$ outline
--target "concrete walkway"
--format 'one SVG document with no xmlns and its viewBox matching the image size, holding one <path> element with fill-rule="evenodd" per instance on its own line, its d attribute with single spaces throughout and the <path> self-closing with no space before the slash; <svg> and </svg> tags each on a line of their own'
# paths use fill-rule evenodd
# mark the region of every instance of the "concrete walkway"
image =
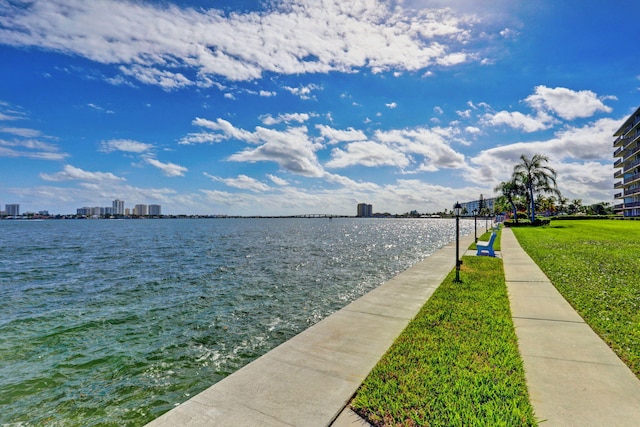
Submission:
<svg viewBox="0 0 640 427">
<path fill-rule="evenodd" d="M 537 418 L 543 426 L 640 426 L 640 381 L 603 341 L 592 330 L 564 299 L 541 270 L 523 250 L 511 230 L 506 228 L 502 231 L 501 250 L 514 324 L 524 365 L 529 394 Z"/>
<path fill-rule="evenodd" d="M 149 427 L 190 426 L 262 426 L 327 426 L 332 424 L 348 403 L 359 386 L 381 357 L 455 266 L 455 242 L 439 250 L 421 262 L 398 275 L 332 315 L 286 342 L 150 423 Z M 474 236 L 470 235 L 460 238 L 460 254 L 472 243 Z M 348 421 L 350 425 L 363 425 L 357 417 Z"/>
<path fill-rule="evenodd" d="M 455 265 L 455 243 L 452 243 L 359 299 L 147 425 L 151 427 L 186 426 L 369 426 L 346 406 L 366 376 Z M 537 418 L 543 426 L 640 426 L 640 382 L 562 297 L 541 270 L 522 249 L 509 228 L 502 231 L 500 256 L 503 260 L 513 319 L 523 360 L 530 397 Z M 461 254 L 472 255 L 476 252 L 464 251 L 474 239 L 473 235 L 460 238 Z"/>
</svg>

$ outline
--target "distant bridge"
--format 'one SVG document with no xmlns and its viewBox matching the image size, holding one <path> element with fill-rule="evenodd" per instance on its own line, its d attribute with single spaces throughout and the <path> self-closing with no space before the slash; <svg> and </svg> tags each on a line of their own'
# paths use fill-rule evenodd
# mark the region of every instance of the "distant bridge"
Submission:
<svg viewBox="0 0 640 427">
<path fill-rule="evenodd" d="M 279 216 L 277 217 L 286 218 L 347 218 L 352 217 L 347 215 L 331 214 L 302 214 L 300 215 L 283 216 Z"/>
</svg>

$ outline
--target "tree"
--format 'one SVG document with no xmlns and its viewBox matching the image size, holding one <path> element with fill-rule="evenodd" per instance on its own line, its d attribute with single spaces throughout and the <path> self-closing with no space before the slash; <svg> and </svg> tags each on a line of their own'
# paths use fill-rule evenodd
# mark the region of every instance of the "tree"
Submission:
<svg viewBox="0 0 640 427">
<path fill-rule="evenodd" d="M 558 211 L 561 212 L 565 212 L 569 199 L 561 195 L 559 195 L 558 200 Z"/>
<path fill-rule="evenodd" d="M 569 213 L 572 214 L 580 213 L 583 210 L 582 199 L 575 199 L 569 204 L 568 209 Z"/>
<path fill-rule="evenodd" d="M 559 194 L 556 182 L 556 173 L 554 169 L 544 164 L 549 161 L 548 157 L 540 154 L 536 154 L 529 158 L 525 155 L 520 156 L 521 163 L 515 165 L 513 175 L 513 181 L 524 187 L 529 200 L 531 223 L 535 222 L 535 198 L 534 196 L 536 192 Z"/>
<path fill-rule="evenodd" d="M 495 187 L 494 191 L 501 193 L 511 206 L 513 211 L 513 217 L 516 223 L 518 222 L 517 214 L 516 199 L 522 192 L 522 188 L 520 186 L 516 181 L 512 179 L 513 180 L 502 182 L 497 186 Z"/>
<path fill-rule="evenodd" d="M 555 203 L 557 199 L 553 196 L 546 197 L 540 193 L 536 198 L 536 206 L 539 212 L 545 213 L 548 217 L 555 212 L 556 208 Z"/>
</svg>

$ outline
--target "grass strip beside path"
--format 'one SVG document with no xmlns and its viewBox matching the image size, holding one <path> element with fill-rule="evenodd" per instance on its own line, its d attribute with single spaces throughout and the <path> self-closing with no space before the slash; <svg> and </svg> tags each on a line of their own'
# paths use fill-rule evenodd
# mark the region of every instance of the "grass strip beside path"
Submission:
<svg viewBox="0 0 640 427">
<path fill-rule="evenodd" d="M 563 296 L 603 340 L 608 344 L 640 379 L 640 265 L 638 258 L 640 251 L 640 221 L 592 220 L 570 221 L 553 220 L 549 226 L 534 228 L 513 228 L 514 232 L 520 244 L 545 273 Z"/>
<path fill-rule="evenodd" d="M 494 251 L 501 251 L 501 242 L 502 226 L 496 232 L 496 238 L 494 242 L 493 247 Z M 489 230 L 484 233 L 480 236 L 478 238 L 479 241 L 489 241 L 493 230 Z M 469 246 L 469 250 L 478 250 L 475 242 Z"/>
<path fill-rule="evenodd" d="M 522 362 L 519 355 L 506 289 L 502 260 L 488 257 L 464 257 L 460 275 L 463 283 L 454 283 L 455 275 L 452 271 L 375 367 L 359 389 L 351 404 L 353 410 L 376 426 L 532 426 L 537 425 L 528 398 Z"/>
</svg>

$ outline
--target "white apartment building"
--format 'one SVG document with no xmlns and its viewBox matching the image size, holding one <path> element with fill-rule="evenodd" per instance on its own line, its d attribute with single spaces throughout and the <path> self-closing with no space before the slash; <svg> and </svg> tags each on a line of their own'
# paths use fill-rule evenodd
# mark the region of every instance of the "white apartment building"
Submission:
<svg viewBox="0 0 640 427">
<path fill-rule="evenodd" d="M 640 106 L 624 123 L 613 135 L 616 138 L 613 143 L 613 147 L 617 149 L 613 152 L 614 160 L 614 178 L 618 179 L 614 184 L 614 189 L 619 192 L 614 194 L 614 199 L 619 199 L 623 202 L 614 204 L 614 209 L 616 213 L 622 214 L 626 217 L 633 217 L 640 216 Z"/>
<path fill-rule="evenodd" d="M 161 205 L 154 204 L 150 204 L 148 207 L 148 212 L 149 216 L 160 216 L 161 214 Z"/>
<path fill-rule="evenodd" d="M 5 207 L 6 215 L 10 217 L 16 217 L 20 215 L 20 205 L 18 204 L 6 204 Z"/>
<path fill-rule="evenodd" d="M 146 204 L 136 204 L 134 208 L 133 215 L 138 216 L 147 216 L 148 214 L 148 208 Z"/>
<path fill-rule="evenodd" d="M 373 213 L 372 204 L 360 203 L 357 206 L 357 217 L 372 217 Z"/>
<path fill-rule="evenodd" d="M 112 202 L 112 206 L 113 210 L 112 213 L 115 215 L 123 215 L 125 214 L 124 201 L 117 199 Z"/>
</svg>

